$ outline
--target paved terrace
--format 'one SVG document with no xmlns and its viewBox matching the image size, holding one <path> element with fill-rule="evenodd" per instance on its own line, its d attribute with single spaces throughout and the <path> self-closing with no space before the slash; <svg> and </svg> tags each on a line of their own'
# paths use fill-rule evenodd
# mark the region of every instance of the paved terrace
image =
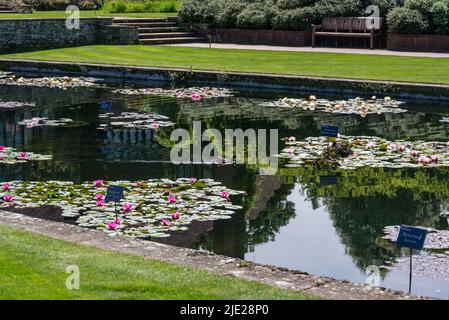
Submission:
<svg viewBox="0 0 449 320">
<path fill-rule="evenodd" d="M 408 52 L 384 50 L 376 49 L 372 50 L 368 49 L 342 48 L 314 47 L 316 48 L 308 47 L 297 47 L 279 46 L 257 45 L 247 45 L 224 43 L 212 43 L 212 48 L 223 49 L 242 49 L 257 50 L 280 51 L 303 52 L 335 53 L 356 54 L 379 55 L 399 56 L 420 57 L 443 58 L 449 58 L 449 53 L 419 52 Z M 209 43 L 187 43 L 185 44 L 174 44 L 171 46 L 178 46 L 202 48 L 209 48 Z"/>
</svg>

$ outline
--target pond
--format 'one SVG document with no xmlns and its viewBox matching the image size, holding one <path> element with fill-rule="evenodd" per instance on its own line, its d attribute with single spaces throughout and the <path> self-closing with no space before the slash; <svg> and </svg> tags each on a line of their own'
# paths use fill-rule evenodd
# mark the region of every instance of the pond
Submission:
<svg viewBox="0 0 449 320">
<path fill-rule="evenodd" d="M 240 90 L 232 97 L 221 97 L 195 101 L 160 95 L 125 95 L 108 88 L 87 87 L 57 88 L 16 86 L 0 86 L 0 100 L 28 103 L 21 108 L 0 108 L 0 145 L 52 157 L 44 161 L 29 161 L 13 164 L 0 164 L 0 181 L 39 181 L 58 180 L 79 183 L 101 179 L 113 181 L 168 178 L 173 179 L 195 177 L 199 179 L 212 179 L 231 189 L 246 191 L 245 195 L 234 201 L 243 207 L 228 220 L 196 221 L 185 231 L 173 233 L 168 237 L 151 239 L 165 243 L 212 251 L 216 253 L 262 263 L 305 271 L 310 273 L 365 283 L 369 266 L 381 266 L 381 286 L 403 291 L 408 291 L 408 270 L 389 268 L 393 260 L 408 255 L 381 238 L 385 227 L 400 224 L 431 227 L 442 230 L 448 230 L 449 196 L 449 167 L 399 168 L 365 167 L 354 170 L 339 170 L 297 167 L 283 168 L 275 176 L 260 176 L 255 165 L 217 164 L 173 164 L 170 160 L 170 131 L 174 128 L 190 129 L 193 120 L 201 121 L 204 128 L 225 129 L 279 129 L 279 138 L 294 136 L 298 140 L 320 135 L 321 124 L 337 124 L 343 134 L 355 136 L 378 136 L 391 141 L 401 139 L 445 142 L 449 140 L 449 124 L 440 120 L 449 114 L 449 103 L 407 101 L 400 106 L 408 112 L 359 115 L 326 113 L 315 110 L 278 109 L 260 105 L 286 96 L 300 98 L 310 94 Z M 156 130 L 116 127 L 112 130 L 98 130 L 104 119 L 99 108 L 102 101 L 110 101 L 112 105 L 110 112 L 119 115 L 123 112 L 155 113 L 168 121 L 168 126 Z M 413 293 L 445 299 L 449 299 L 449 279 L 418 273 L 413 277 Z M 35 117 L 67 121 L 67 125 L 27 125 L 21 121 Z M 59 221 L 65 220 L 51 208 L 36 213 L 29 210 L 25 213 Z M 347 99 L 352 96 L 328 96 L 319 94 L 320 98 Z M 326 183 L 322 177 L 335 177 Z M 284 147 L 280 141 L 279 150 Z"/>
</svg>

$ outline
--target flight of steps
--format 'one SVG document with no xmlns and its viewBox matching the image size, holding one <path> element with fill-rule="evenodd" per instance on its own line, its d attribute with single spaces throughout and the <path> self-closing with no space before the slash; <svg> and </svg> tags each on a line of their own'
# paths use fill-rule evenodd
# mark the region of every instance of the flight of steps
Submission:
<svg viewBox="0 0 449 320">
<path fill-rule="evenodd" d="M 16 13 L 18 12 L 8 7 L 4 7 L 0 6 L 0 13 Z"/>
<path fill-rule="evenodd" d="M 113 23 L 119 25 L 135 26 L 139 28 L 139 40 L 141 44 L 153 45 L 160 44 L 175 44 L 180 43 L 205 42 L 204 38 L 198 37 L 194 34 L 186 31 L 179 27 L 178 26 L 175 19 L 171 18 L 114 18 Z"/>
</svg>

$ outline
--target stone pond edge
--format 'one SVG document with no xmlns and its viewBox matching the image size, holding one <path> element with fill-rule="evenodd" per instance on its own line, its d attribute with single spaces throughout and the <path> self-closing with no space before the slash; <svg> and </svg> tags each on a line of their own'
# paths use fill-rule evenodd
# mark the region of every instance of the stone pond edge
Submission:
<svg viewBox="0 0 449 320">
<path fill-rule="evenodd" d="M 314 77 L 255 73 L 208 71 L 174 68 L 148 67 L 66 62 L 8 59 L 0 59 L 0 70 L 40 76 L 78 76 L 102 78 L 117 83 L 130 83 L 143 84 L 157 81 L 203 85 L 213 85 L 239 87 L 258 89 L 285 90 L 353 94 L 386 94 L 404 98 L 449 101 L 449 85 L 369 80 L 362 80 L 337 78 Z"/>
<path fill-rule="evenodd" d="M 255 281 L 282 288 L 290 289 L 317 296 L 326 299 L 349 300 L 418 300 L 429 299 L 421 296 L 408 295 L 404 293 L 383 288 L 374 288 L 344 280 L 337 280 L 329 277 L 317 276 L 296 270 L 249 262 L 244 260 L 218 255 L 212 253 L 185 248 L 177 247 L 150 241 L 129 238 L 121 236 L 110 236 L 103 232 L 84 228 L 74 225 L 35 218 L 12 212 L 0 211 L 0 225 L 2 225 L 51 237 L 56 239 L 122 253 L 137 255 L 149 259 L 153 259 L 197 268 L 223 275 L 228 275 L 247 280 Z"/>
</svg>

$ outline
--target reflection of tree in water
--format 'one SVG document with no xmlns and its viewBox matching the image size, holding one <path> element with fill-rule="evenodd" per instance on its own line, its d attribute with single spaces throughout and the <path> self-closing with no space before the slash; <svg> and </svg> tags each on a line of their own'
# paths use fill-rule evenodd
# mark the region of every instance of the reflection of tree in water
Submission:
<svg viewBox="0 0 449 320">
<path fill-rule="evenodd" d="M 362 271 L 372 264 L 381 265 L 388 260 L 398 254 L 397 250 L 392 250 L 393 246 L 388 248 L 377 245 L 379 237 L 383 235 L 383 227 L 390 225 L 405 224 L 432 227 L 440 229 L 448 227 L 447 222 L 440 214 L 447 208 L 449 193 L 449 185 L 446 180 L 448 169 L 443 168 L 419 170 L 391 170 L 368 168 L 363 168 L 356 170 L 339 172 L 337 185 L 324 186 L 319 183 L 320 171 L 303 170 L 299 178 L 302 187 L 301 191 L 317 206 L 323 205 L 329 213 L 337 233 L 348 252 Z M 321 175 L 330 174 L 322 170 Z"/>
<path fill-rule="evenodd" d="M 295 207 L 293 202 L 286 200 L 287 196 L 290 195 L 294 185 L 290 184 L 283 184 L 280 189 L 278 189 L 268 203 L 266 209 L 261 212 L 256 218 L 248 223 L 247 233 L 248 241 L 247 240 L 248 248 L 248 252 L 254 251 L 255 245 L 267 242 L 274 241 L 281 228 L 289 223 L 290 219 L 294 218 L 296 215 Z"/>
</svg>

